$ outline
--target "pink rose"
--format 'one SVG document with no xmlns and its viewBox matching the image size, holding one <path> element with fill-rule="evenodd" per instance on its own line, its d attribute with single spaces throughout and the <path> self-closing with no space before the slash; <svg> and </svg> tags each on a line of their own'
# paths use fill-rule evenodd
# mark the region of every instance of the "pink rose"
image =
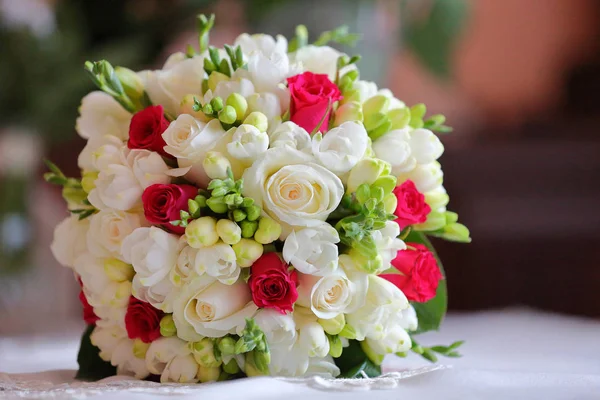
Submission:
<svg viewBox="0 0 600 400">
<path fill-rule="evenodd" d="M 342 98 L 339 88 L 330 80 L 326 74 L 314 74 L 310 72 L 306 72 L 287 79 L 291 96 L 290 113 L 290 120 L 306 130 L 309 134 L 318 126 L 326 113 L 327 113 L 318 131 L 325 132 L 328 130 L 329 122 L 331 115 L 331 105 Z"/>
<path fill-rule="evenodd" d="M 153 184 L 145 189 L 142 195 L 142 199 L 145 217 L 150 223 L 162 226 L 173 233 L 182 234 L 185 232 L 185 228 L 180 226 L 174 226 L 169 222 L 180 219 L 180 210 L 188 211 L 188 200 L 194 198 L 198 193 L 198 189 L 194 186 L 182 184 L 183 185 L 171 184 Z"/>
<path fill-rule="evenodd" d="M 415 243 L 407 243 L 407 246 L 414 248 L 416 250 L 403 250 L 398 252 L 396 257 L 392 262 L 393 267 L 397 269 L 401 274 L 382 274 L 381 277 L 389 281 L 399 288 L 406 296 L 410 301 L 421 302 L 425 302 L 435 297 L 439 281 L 443 278 L 434 256 L 424 245 Z"/>
<path fill-rule="evenodd" d="M 394 214 L 398 217 L 395 221 L 399 224 L 401 228 L 411 225 L 425 222 L 429 213 L 431 212 L 431 208 L 425 201 L 424 195 L 418 191 L 415 185 L 411 180 L 407 180 L 401 185 L 396 187 L 393 192 L 397 199 L 397 205 Z"/>
<path fill-rule="evenodd" d="M 272 308 L 283 314 L 292 311 L 294 302 L 298 299 L 297 284 L 297 275 L 296 271 L 288 272 L 288 265 L 280 259 L 276 253 L 267 253 L 262 256 L 252 265 L 250 278 L 248 282 L 251 290 L 254 303 L 259 307 L 264 308 Z"/>
<path fill-rule="evenodd" d="M 163 106 L 150 106 L 134 114 L 130 122 L 129 133 L 128 148 L 133 149 L 145 149 L 157 152 L 163 156 L 168 157 L 173 157 L 164 151 L 166 144 L 161 134 L 169 127 L 169 122 L 164 116 Z"/>
</svg>

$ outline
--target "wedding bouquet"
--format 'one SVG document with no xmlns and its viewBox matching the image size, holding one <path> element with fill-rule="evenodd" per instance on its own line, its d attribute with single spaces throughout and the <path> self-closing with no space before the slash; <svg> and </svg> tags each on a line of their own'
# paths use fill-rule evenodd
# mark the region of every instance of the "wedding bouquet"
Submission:
<svg viewBox="0 0 600 400">
<path fill-rule="evenodd" d="M 86 63 L 84 67 L 100 90 L 84 96 L 75 129 L 88 142 L 78 158 L 82 179 L 67 178 L 52 162 L 45 179 L 61 186 L 71 214 L 55 230 L 52 250 L 59 263 L 72 268 L 82 288 L 80 296 L 88 328 L 81 341 L 79 379 L 97 379 L 117 373 L 162 382 L 203 382 L 257 375 L 359 377 L 380 375 L 383 356 L 392 353 L 405 357 L 411 350 L 433 361 L 436 353 L 453 357 L 461 341 L 448 346 L 421 347 L 414 341 L 415 334 L 438 328 L 446 309 L 446 290 L 442 267 L 426 235 L 468 243 L 469 230 L 457 222 L 457 214 L 446 210 L 449 198 L 442 184 L 442 167 L 437 161 L 444 149 L 436 133 L 449 132 L 441 114 L 425 118 L 425 105 L 408 107 L 388 90 L 359 78 L 358 56 L 349 56 L 325 45 L 329 42 L 349 43 L 357 38 L 342 27 L 322 34 L 313 44 L 308 44 L 306 28 L 299 26 L 291 42 L 280 36 L 241 34 L 232 45 L 220 49 L 209 46 L 209 33 L 215 18 L 198 17 L 199 48 L 171 55 L 161 70 L 135 72 L 103 61 Z"/>
</svg>

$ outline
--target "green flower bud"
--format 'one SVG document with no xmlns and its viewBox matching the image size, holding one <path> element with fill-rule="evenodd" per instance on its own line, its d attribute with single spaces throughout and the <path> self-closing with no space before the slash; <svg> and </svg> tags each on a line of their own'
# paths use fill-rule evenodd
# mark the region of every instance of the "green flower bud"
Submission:
<svg viewBox="0 0 600 400">
<path fill-rule="evenodd" d="M 225 356 L 234 355 L 235 353 L 235 349 L 236 341 L 233 337 L 229 336 L 225 336 L 218 341 L 218 348 L 222 355 Z M 231 373 L 232 372 L 226 371 L 227 372 Z"/>
<path fill-rule="evenodd" d="M 193 216 L 198 217 L 200 214 L 200 207 L 198 203 L 194 200 L 192 199 L 188 199 L 188 206 L 189 214 Z"/>
<path fill-rule="evenodd" d="M 356 330 L 352 327 L 350 325 L 346 324 L 339 334 L 339 336 L 346 338 L 351 340 L 356 339 Z"/>
<path fill-rule="evenodd" d="M 202 107 L 202 112 L 206 115 L 211 115 L 215 112 L 209 102 Z"/>
<path fill-rule="evenodd" d="M 242 238 L 239 242 L 233 245 L 232 247 L 236 255 L 236 260 L 238 265 L 242 268 L 246 268 L 252 266 L 256 260 L 262 256 L 263 252 L 263 245 L 255 241 L 250 239 Z"/>
<path fill-rule="evenodd" d="M 135 340 L 134 338 L 133 349 L 133 353 L 135 357 L 141 359 L 145 359 L 147 351 L 150 346 L 150 343 L 144 343 L 141 339 L 137 338 Z"/>
<path fill-rule="evenodd" d="M 117 286 L 114 297 L 108 302 L 108 305 L 113 306 L 120 306 L 124 300 L 129 298 L 132 293 L 132 283 L 129 281 L 124 281 L 117 284 Z"/>
<path fill-rule="evenodd" d="M 227 105 L 223 109 L 219 114 L 219 119 L 222 123 L 227 124 L 234 124 L 237 118 L 236 110 L 231 106 Z"/>
<path fill-rule="evenodd" d="M 336 358 L 340 356 L 342 354 L 343 348 L 342 342 L 339 336 L 335 335 L 328 335 L 328 337 L 330 348 L 329 353 L 332 357 Z"/>
<path fill-rule="evenodd" d="M 254 351 L 254 364 L 256 367 L 262 374 L 267 375 L 269 374 L 269 365 L 271 361 L 270 353 L 268 351 L 262 352 L 264 351 Z"/>
<path fill-rule="evenodd" d="M 385 96 L 380 94 L 381 95 L 376 95 L 370 98 L 364 102 L 362 107 L 363 109 L 363 113 L 366 119 L 370 117 L 375 114 L 381 114 L 386 113 L 389 107 L 390 102 L 389 98 Z"/>
<path fill-rule="evenodd" d="M 243 197 L 236 193 L 232 193 L 234 194 L 229 194 L 224 197 L 225 204 L 232 207 L 236 206 L 240 206 L 243 202 Z"/>
<path fill-rule="evenodd" d="M 441 229 L 445 227 L 446 223 L 446 217 L 444 212 L 435 211 L 431 211 L 427 216 L 427 220 L 423 223 L 413 225 L 413 229 L 419 231 L 433 231 Z"/>
<path fill-rule="evenodd" d="M 81 184 L 84 191 L 89 194 L 96 186 L 94 181 L 98 178 L 99 172 L 95 171 L 87 171 L 82 174 Z"/>
<path fill-rule="evenodd" d="M 246 355 L 245 372 L 248 377 L 261 376 L 265 375 L 259 370 L 255 364 L 254 357 L 254 352 L 253 352 L 246 353 Z"/>
<path fill-rule="evenodd" d="M 247 213 L 240 209 L 235 209 L 232 214 L 233 216 L 234 221 L 239 222 L 240 222 L 246 219 L 247 215 L 245 214 Z"/>
<path fill-rule="evenodd" d="M 215 197 L 213 196 L 207 200 L 207 206 L 214 212 L 218 214 L 223 214 L 227 212 L 228 208 L 224 201 L 223 197 Z"/>
<path fill-rule="evenodd" d="M 406 127 L 410 122 L 411 116 L 410 110 L 406 107 L 400 108 L 391 110 L 386 114 L 392 123 L 391 129 L 393 130 L 398 129 L 402 129 Z"/>
<path fill-rule="evenodd" d="M 449 224 L 456 223 L 458 220 L 458 214 L 454 212 L 448 211 L 445 212 L 446 218 L 446 223 Z"/>
<path fill-rule="evenodd" d="M 375 352 L 368 344 L 366 340 L 360 342 L 361 347 L 364 352 L 367 356 L 375 365 L 379 365 L 383 362 L 384 356 Z"/>
<path fill-rule="evenodd" d="M 339 107 L 336 111 L 335 116 L 335 121 L 334 125 L 338 126 L 345 122 L 352 121 L 363 121 L 363 114 L 362 109 L 360 103 L 356 102 L 348 102 Z"/>
<path fill-rule="evenodd" d="M 373 186 L 382 188 L 384 192 L 386 195 L 392 193 L 392 192 L 396 186 L 397 181 L 396 177 L 395 177 L 391 175 L 386 175 L 388 176 L 382 176 L 375 180 L 372 185 Z"/>
<path fill-rule="evenodd" d="M 386 195 L 383 200 L 385 212 L 389 214 L 393 214 L 395 211 L 397 207 L 397 198 L 393 193 L 389 193 L 391 194 Z"/>
<path fill-rule="evenodd" d="M 227 244 L 232 245 L 239 242 L 241 238 L 241 228 L 234 222 L 228 219 L 221 219 L 217 221 L 216 228 L 218 234 L 222 241 Z"/>
<path fill-rule="evenodd" d="M 223 371 L 229 374 L 234 375 L 240 372 L 240 369 L 235 359 L 232 359 L 228 362 L 223 364 L 222 367 Z"/>
<path fill-rule="evenodd" d="M 217 382 L 221 382 L 226 381 L 230 379 L 231 375 L 224 371 L 221 371 L 218 380 L 217 378 Z"/>
<path fill-rule="evenodd" d="M 167 314 L 161 319 L 160 324 L 160 330 L 161 336 L 168 337 L 174 336 L 177 332 L 175 324 L 173 318 L 171 314 Z"/>
<path fill-rule="evenodd" d="M 354 89 L 348 89 L 350 90 L 345 90 L 343 93 L 343 97 L 340 103 L 341 105 L 351 102 L 360 102 L 361 100 L 361 96 L 359 91 Z"/>
<path fill-rule="evenodd" d="M 188 114 L 193 116 L 194 118 L 203 122 L 207 122 L 211 119 L 205 115 L 202 111 L 202 108 L 197 111 L 194 110 L 193 107 L 195 103 L 195 98 L 196 96 L 192 94 L 187 94 L 183 99 L 180 104 L 180 108 L 179 112 L 182 114 Z"/>
<path fill-rule="evenodd" d="M 375 128 L 371 129 L 368 130 L 368 135 L 371 140 L 375 140 L 379 138 L 387 133 L 391 131 L 392 125 L 392 123 L 386 115 L 381 121 Z"/>
<path fill-rule="evenodd" d="M 382 160 L 374 158 L 366 158 L 358 162 L 350 171 L 347 182 L 347 189 L 346 193 L 349 194 L 356 192 L 358 188 L 361 184 L 365 184 L 372 185 L 381 175 L 388 175 L 391 167 L 388 163 Z"/>
<path fill-rule="evenodd" d="M 210 104 L 214 112 L 220 112 L 222 109 L 223 111 L 224 103 L 222 98 L 217 96 L 212 99 L 211 98 Z"/>
<path fill-rule="evenodd" d="M 118 66 L 114 68 L 116 75 L 120 81 L 125 93 L 132 101 L 137 102 L 143 97 L 144 93 L 144 85 L 141 78 L 139 77 L 137 73 L 127 68 Z"/>
<path fill-rule="evenodd" d="M 255 221 L 242 220 L 240 223 L 243 238 L 252 238 L 257 230 L 258 228 L 258 223 L 259 222 Z"/>
<path fill-rule="evenodd" d="M 206 207 L 207 203 L 207 198 L 203 195 L 197 195 L 194 199 L 194 201 L 198 204 L 200 208 Z"/>
<path fill-rule="evenodd" d="M 191 221 L 186 228 L 185 232 L 186 240 L 189 246 L 197 249 L 214 245 L 220 239 L 216 229 L 216 220 L 211 217 L 201 217 L 201 218 Z"/>
<path fill-rule="evenodd" d="M 364 253 L 363 249 L 359 250 L 352 247 L 348 253 L 354 260 L 358 269 L 364 272 L 371 274 L 381 270 L 383 266 L 383 262 L 380 254 L 378 254 L 373 257 Z"/>
<path fill-rule="evenodd" d="M 282 232 L 282 228 L 280 224 L 269 217 L 264 216 L 259 219 L 258 228 L 254 235 L 254 239 L 258 242 L 262 244 L 267 244 L 271 243 L 279 238 Z"/>
<path fill-rule="evenodd" d="M 192 354 L 197 363 L 201 366 L 211 368 L 220 366 L 222 362 L 221 358 L 215 356 L 215 352 L 213 339 L 209 338 L 204 338 L 197 342 L 196 342 L 191 345 Z"/>
<path fill-rule="evenodd" d="M 383 201 L 385 195 L 384 190 L 383 188 L 378 186 L 372 185 L 371 188 L 370 193 L 371 191 L 372 200 L 376 200 L 375 204 Z"/>
<path fill-rule="evenodd" d="M 265 114 L 256 111 L 252 112 L 244 119 L 243 124 L 247 124 L 255 126 L 260 132 L 266 132 L 268 128 L 268 120 Z"/>
<path fill-rule="evenodd" d="M 467 243 L 471 242 L 470 233 L 467 227 L 462 224 L 458 223 L 452 223 L 444 227 L 441 237 L 447 240 Z"/>
<path fill-rule="evenodd" d="M 88 194 L 83 188 L 80 188 L 64 186 L 62 190 L 62 195 L 65 201 L 67 202 L 68 208 L 73 210 L 81 207 L 83 203 L 87 198 Z"/>
<path fill-rule="evenodd" d="M 255 221 L 260 217 L 261 213 L 261 208 L 255 205 L 250 205 L 252 206 L 247 207 L 246 211 L 247 219 L 250 221 Z"/>
<path fill-rule="evenodd" d="M 425 193 L 425 202 L 430 206 L 432 210 L 438 210 L 441 208 L 446 207 L 449 202 L 449 197 L 447 193 L 443 191 L 432 191 Z"/>
<path fill-rule="evenodd" d="M 248 109 L 248 103 L 246 99 L 242 95 L 238 93 L 233 93 L 226 99 L 226 104 L 234 108 L 237 116 L 237 120 L 242 120 L 246 114 Z"/>
<path fill-rule="evenodd" d="M 414 120 L 418 120 L 418 119 L 422 120 L 426 113 L 426 107 L 424 104 L 420 103 L 410 107 L 411 118 L 411 122 Z"/>
<path fill-rule="evenodd" d="M 131 265 L 126 263 L 118 259 L 114 258 L 109 258 L 104 260 L 104 270 L 106 274 L 110 280 L 118 282 L 131 281 L 136 273 Z"/>
<path fill-rule="evenodd" d="M 202 383 L 209 382 L 214 382 L 218 380 L 222 370 L 218 367 L 205 367 L 200 365 L 198 370 L 197 375 L 198 380 Z"/>
<path fill-rule="evenodd" d="M 331 319 L 318 319 L 318 323 L 322 326 L 326 333 L 330 335 L 338 335 L 344 328 L 346 324 L 345 322 L 345 318 L 344 314 L 338 314 L 337 316 Z"/>
</svg>

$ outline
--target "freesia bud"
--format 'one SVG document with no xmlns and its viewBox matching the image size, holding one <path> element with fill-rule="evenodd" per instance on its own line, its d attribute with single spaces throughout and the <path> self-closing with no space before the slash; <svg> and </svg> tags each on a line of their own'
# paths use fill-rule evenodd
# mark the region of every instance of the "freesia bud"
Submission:
<svg viewBox="0 0 600 400">
<path fill-rule="evenodd" d="M 132 287 L 132 283 L 128 281 L 124 281 L 119 283 L 118 284 L 115 291 L 114 297 L 110 300 L 108 305 L 115 306 L 121 306 L 127 302 L 131 295 Z"/>
<path fill-rule="evenodd" d="M 397 180 L 394 176 L 390 175 L 385 175 L 387 176 L 382 176 L 377 179 L 376 180 L 372 185 L 373 186 L 377 187 L 381 187 L 386 195 L 392 193 L 392 192 L 396 186 Z"/>
<path fill-rule="evenodd" d="M 214 92 L 218 84 L 219 83 L 223 81 L 229 81 L 230 79 L 228 76 L 222 73 L 215 71 L 213 72 L 212 72 L 208 78 L 208 88 L 212 91 Z"/>
<path fill-rule="evenodd" d="M 218 214 L 222 214 L 227 212 L 228 208 L 224 200 L 224 196 L 215 197 L 214 195 L 206 201 L 207 206 L 214 212 Z"/>
<path fill-rule="evenodd" d="M 332 336 L 328 336 L 329 344 L 330 348 L 329 353 L 332 357 L 336 358 L 342 355 L 343 347 L 342 342 L 339 336 L 335 335 Z"/>
<path fill-rule="evenodd" d="M 391 167 L 389 164 L 382 160 L 373 158 L 367 158 L 360 161 L 352 168 L 348 177 L 346 193 L 350 194 L 356 191 L 361 184 L 365 183 L 369 185 L 375 182 L 380 176 L 389 174 Z"/>
<path fill-rule="evenodd" d="M 208 247 L 216 244 L 219 239 L 219 236 L 216 229 L 216 220 L 211 217 L 201 217 L 201 218 L 194 220 L 187 225 L 185 232 L 186 240 L 189 246 L 196 248 Z"/>
<path fill-rule="evenodd" d="M 248 103 L 246 99 L 242 95 L 238 93 L 233 93 L 226 99 L 226 104 L 234 108 L 237 116 L 237 120 L 242 120 L 246 114 L 248 109 Z"/>
<path fill-rule="evenodd" d="M 225 124 L 234 124 L 237 118 L 236 110 L 231 106 L 227 105 L 223 109 L 219 114 L 219 121 L 220 121 Z"/>
<path fill-rule="evenodd" d="M 430 191 L 425 194 L 425 202 L 430 206 L 432 210 L 438 210 L 446 207 L 449 202 L 449 197 L 443 188 L 439 188 L 441 189 Z"/>
<path fill-rule="evenodd" d="M 197 381 L 196 376 L 198 373 L 198 365 L 194 359 L 190 354 L 185 355 L 177 355 L 168 363 L 161 375 L 161 383 L 175 382 L 178 383 L 192 383 Z"/>
<path fill-rule="evenodd" d="M 212 107 L 213 111 L 217 113 L 224 109 L 224 102 L 222 98 L 217 96 L 217 97 L 212 98 L 210 101 L 211 109 Z"/>
<path fill-rule="evenodd" d="M 236 340 L 230 336 L 228 336 L 221 338 L 218 342 L 218 348 L 221 353 L 223 356 L 227 356 L 235 354 L 235 348 Z M 227 372 L 231 373 L 232 372 L 226 371 Z"/>
<path fill-rule="evenodd" d="M 62 190 L 62 195 L 65 201 L 67 202 L 68 208 L 74 210 L 82 207 L 83 202 L 88 199 L 87 198 L 88 193 L 83 190 L 85 189 L 79 188 L 69 187 L 65 186 Z"/>
<path fill-rule="evenodd" d="M 361 347 L 364 352 L 371 361 L 376 365 L 380 365 L 383 361 L 384 355 L 380 354 L 379 354 L 372 349 L 369 345 L 368 341 L 365 340 L 360 342 Z"/>
<path fill-rule="evenodd" d="M 337 108 L 335 115 L 335 126 L 338 126 L 345 122 L 352 121 L 363 121 L 363 114 L 362 109 L 360 103 L 356 102 L 349 102 Z"/>
<path fill-rule="evenodd" d="M 395 211 L 397 207 L 398 199 L 392 192 L 384 197 L 383 204 L 384 202 L 384 207 L 385 211 L 389 214 L 393 214 Z"/>
<path fill-rule="evenodd" d="M 250 353 L 246 353 L 245 366 L 245 372 L 248 377 L 260 376 L 264 375 L 257 367 L 255 363 L 254 356 L 254 352 L 248 352 Z"/>
<path fill-rule="evenodd" d="M 109 258 L 104 261 L 104 270 L 109 279 L 116 282 L 131 281 L 136 273 L 131 265 L 126 263 L 118 259 L 114 258 Z"/>
<path fill-rule="evenodd" d="M 318 319 L 319 324 L 321 325 L 327 334 L 332 335 L 338 335 L 342 331 L 345 326 L 345 318 L 344 314 L 338 314 L 337 316 L 331 319 Z"/>
<path fill-rule="evenodd" d="M 89 194 L 96 186 L 94 181 L 98 178 L 99 172 L 95 171 L 85 171 L 87 172 L 83 172 L 81 182 L 84 191 Z"/>
<path fill-rule="evenodd" d="M 445 213 L 436 211 L 431 211 L 427 216 L 427 220 L 423 223 L 413 225 L 413 228 L 418 231 L 432 231 L 436 230 L 441 229 L 446 226 L 446 218 Z"/>
<path fill-rule="evenodd" d="M 194 111 L 193 107 L 195 103 L 195 95 L 191 94 L 185 95 L 180 105 L 179 113 L 183 114 L 187 114 L 192 115 L 196 119 L 203 122 L 207 122 L 211 119 L 203 113 L 201 109 L 197 111 Z"/>
<path fill-rule="evenodd" d="M 398 129 L 402 129 L 406 127 L 410 122 L 411 116 L 410 110 L 406 107 L 402 108 L 399 108 L 391 110 L 386 114 L 392 123 L 391 129 L 393 130 Z"/>
<path fill-rule="evenodd" d="M 450 223 L 444 227 L 443 232 L 440 236 L 447 240 L 467 243 L 471 242 L 470 233 L 467 227 L 462 224 L 458 223 Z"/>
<path fill-rule="evenodd" d="M 141 339 L 137 338 L 134 340 L 133 347 L 133 353 L 136 358 L 145 359 L 147 351 L 150 346 L 150 343 L 144 343 Z"/>
<path fill-rule="evenodd" d="M 231 245 L 235 244 L 239 242 L 241 238 L 241 229 L 235 222 L 228 219 L 222 219 L 217 222 L 216 227 L 218 235 L 224 243 Z"/>
<path fill-rule="evenodd" d="M 233 245 L 232 247 L 236 255 L 236 260 L 238 265 L 242 268 L 246 268 L 252 266 L 256 260 L 257 260 L 262 256 L 263 252 L 263 245 L 251 239 L 242 238 L 239 242 Z"/>
<path fill-rule="evenodd" d="M 246 209 L 246 217 L 248 221 L 256 221 L 260 216 L 261 212 L 261 208 L 255 205 L 252 205 Z"/>
<path fill-rule="evenodd" d="M 268 128 L 268 120 L 265 114 L 256 111 L 251 113 L 247 116 L 243 122 L 243 124 L 253 125 L 261 132 L 266 132 Z"/>
<path fill-rule="evenodd" d="M 353 327 L 348 324 L 346 324 L 339 334 L 341 337 L 352 340 L 357 338 L 356 337 L 356 331 Z"/>
<path fill-rule="evenodd" d="M 218 359 L 215 355 L 213 339 L 209 338 L 204 338 L 198 342 L 193 343 L 191 346 L 193 356 L 196 361 L 200 366 L 210 368 L 218 367 L 221 365 L 222 361 L 220 357 Z"/>
<path fill-rule="evenodd" d="M 117 76 L 120 81 L 125 93 L 131 100 L 135 102 L 141 99 L 144 94 L 144 85 L 141 79 L 136 72 L 124 67 L 117 66 L 114 69 Z"/>
<path fill-rule="evenodd" d="M 299 341 L 298 345 L 302 347 L 303 351 L 307 351 L 310 357 L 325 357 L 329 352 L 330 348 L 328 339 L 322 327 L 316 322 L 307 322 L 299 329 Z"/>
<path fill-rule="evenodd" d="M 171 314 L 168 314 L 163 317 L 160 322 L 160 330 L 161 336 L 168 337 L 174 336 L 177 332 L 175 324 L 173 318 Z"/>
<path fill-rule="evenodd" d="M 267 244 L 271 243 L 279 238 L 282 232 L 282 228 L 280 224 L 272 219 L 268 217 L 262 216 L 259 221 L 258 228 L 254 235 L 254 239 L 258 242 L 262 244 Z"/>
<path fill-rule="evenodd" d="M 365 119 L 375 114 L 388 112 L 387 111 L 390 104 L 390 100 L 387 96 L 381 95 L 376 95 L 370 98 L 363 103 L 363 112 Z"/>
<path fill-rule="evenodd" d="M 209 178 L 214 179 L 227 179 L 227 170 L 231 168 L 231 164 L 227 157 L 225 157 L 222 153 L 215 151 L 209 151 L 203 161 L 202 165 L 205 171 Z"/>
<path fill-rule="evenodd" d="M 242 237 L 245 238 L 252 238 L 258 228 L 258 222 L 256 221 L 242 220 L 240 224 L 242 231 Z"/>
<path fill-rule="evenodd" d="M 229 374 L 233 375 L 239 373 L 240 369 L 235 359 L 232 359 L 228 362 L 223 364 L 222 367 L 223 371 Z"/>
<path fill-rule="evenodd" d="M 267 375 L 269 374 L 269 365 L 271 361 L 270 353 L 268 351 L 262 352 L 264 351 L 254 351 L 254 364 L 256 367 L 262 374 Z"/>
</svg>

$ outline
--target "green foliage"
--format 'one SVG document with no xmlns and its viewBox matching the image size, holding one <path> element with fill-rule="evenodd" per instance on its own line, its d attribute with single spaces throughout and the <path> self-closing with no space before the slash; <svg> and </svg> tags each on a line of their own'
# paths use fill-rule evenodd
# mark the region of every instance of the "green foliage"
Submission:
<svg viewBox="0 0 600 400">
<path fill-rule="evenodd" d="M 462 356 L 457 350 L 465 341 L 457 341 L 448 346 L 439 345 L 428 347 L 424 347 L 418 344 L 412 337 L 412 344 L 411 351 L 415 353 L 420 355 L 429 361 L 434 363 L 438 361 L 438 357 L 436 353 L 443 356 L 451 358 L 457 358 Z"/>
<path fill-rule="evenodd" d="M 334 358 L 335 363 L 341 371 L 339 378 L 358 378 L 371 377 L 376 377 L 381 375 L 381 368 L 373 363 L 368 357 L 361 347 L 360 342 L 355 340 L 350 340 L 348 347 L 344 348 L 342 353 L 338 358 Z"/>
<path fill-rule="evenodd" d="M 343 25 L 333 30 L 323 32 L 313 44 L 313 45 L 318 46 L 323 46 L 328 44 L 331 42 L 344 45 L 353 46 L 355 45 L 357 41 L 361 38 L 361 34 L 351 33 L 350 34 L 348 26 Z"/>
<path fill-rule="evenodd" d="M 66 177 L 57 165 L 48 160 L 44 160 L 44 162 L 51 172 L 44 173 L 44 179 L 49 183 L 63 187 L 63 196 L 70 207 L 74 199 L 76 199 L 78 208 L 70 208 L 69 211 L 73 214 L 77 214 L 80 221 L 94 214 L 98 211 L 87 199 L 87 195 L 83 190 L 80 179 Z"/>
<path fill-rule="evenodd" d="M 90 381 L 96 381 L 116 374 L 116 368 L 109 363 L 101 359 L 99 355 L 99 349 L 92 344 L 90 338 L 94 328 L 94 325 L 89 325 L 83 335 L 81 341 L 79 352 L 77 358 L 79 368 L 75 378 L 79 380 Z"/>
</svg>

